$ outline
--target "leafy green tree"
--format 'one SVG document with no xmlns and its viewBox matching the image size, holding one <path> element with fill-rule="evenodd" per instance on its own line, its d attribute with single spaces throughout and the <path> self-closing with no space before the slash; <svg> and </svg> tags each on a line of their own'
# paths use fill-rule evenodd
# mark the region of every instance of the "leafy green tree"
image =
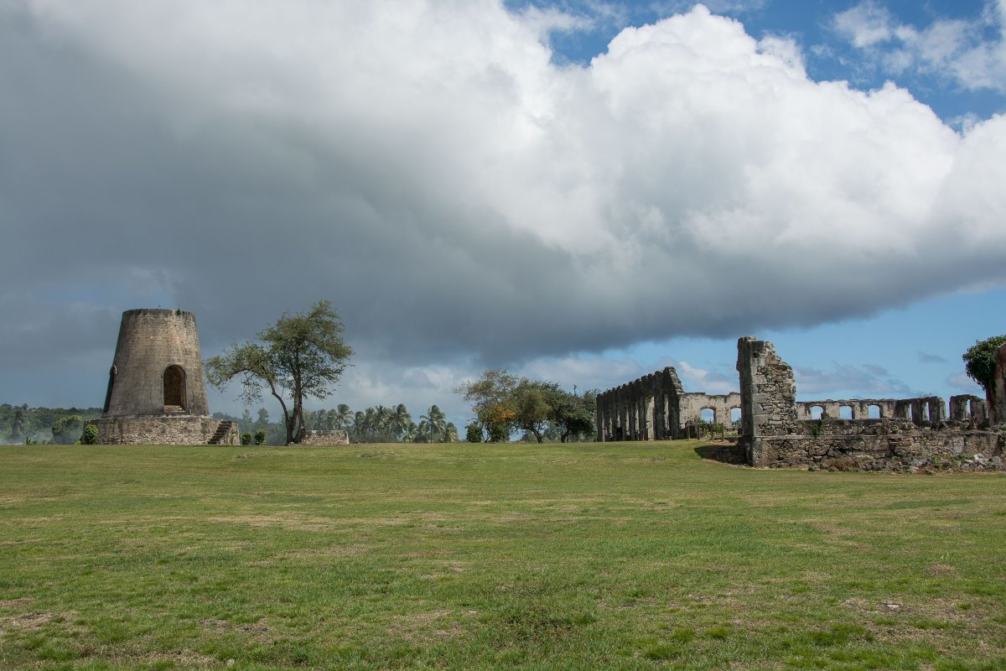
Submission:
<svg viewBox="0 0 1006 671">
<path fill-rule="evenodd" d="M 551 409 L 550 420 L 558 434 L 561 442 L 566 442 L 572 438 L 580 438 L 593 435 L 595 430 L 596 392 L 590 390 L 582 395 L 572 394 L 561 389 L 557 389 L 551 400 Z"/>
<path fill-rule="evenodd" d="M 255 424 L 255 428 L 258 429 L 263 430 L 267 428 L 269 424 L 269 416 L 268 412 L 266 408 L 263 407 L 258 410 L 257 414 L 257 418 Z"/>
<path fill-rule="evenodd" d="M 482 425 L 476 420 L 466 425 L 466 441 L 470 443 L 481 443 L 483 440 L 483 432 Z"/>
<path fill-rule="evenodd" d="M 540 444 L 552 413 L 552 402 L 559 392 L 556 384 L 521 379 L 512 392 L 512 406 L 515 413 L 517 426 L 535 437 L 536 441 Z"/>
<path fill-rule="evenodd" d="M 59 418 L 52 424 L 51 429 L 53 443 L 63 444 L 72 443 L 80 437 L 83 426 L 83 418 L 79 415 L 67 415 Z"/>
<path fill-rule="evenodd" d="M 306 397 L 325 398 L 342 374 L 353 351 L 342 339 L 343 325 L 328 301 L 320 301 L 306 312 L 290 315 L 285 314 L 274 324 L 257 335 L 261 343 L 248 342 L 236 345 L 220 356 L 212 357 L 206 364 L 207 376 L 211 384 L 222 390 L 234 377 L 241 377 L 244 399 L 249 402 L 260 399 L 263 388 L 267 387 L 282 409 L 287 444 L 300 442 L 306 431 L 303 403 Z"/>
<path fill-rule="evenodd" d="M 996 361 L 999 349 L 1006 343 L 1006 335 L 1001 335 L 978 341 L 962 355 L 967 375 L 981 386 L 989 397 L 994 388 Z"/>
<path fill-rule="evenodd" d="M 456 425 L 451 422 L 447 422 L 445 429 L 445 442 L 451 443 L 458 442 L 459 438 L 458 431 Z"/>
<path fill-rule="evenodd" d="M 505 370 L 486 370 L 479 379 L 461 386 L 458 391 L 472 404 L 475 415 L 489 441 L 498 442 L 508 440 L 511 433 L 516 426 L 517 416 L 514 406 L 514 393 L 519 381 Z"/>
</svg>

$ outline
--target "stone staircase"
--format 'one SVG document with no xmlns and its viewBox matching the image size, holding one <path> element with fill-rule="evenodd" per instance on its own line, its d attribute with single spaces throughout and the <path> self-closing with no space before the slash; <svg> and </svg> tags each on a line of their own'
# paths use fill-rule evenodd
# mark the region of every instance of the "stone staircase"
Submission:
<svg viewBox="0 0 1006 671">
<path fill-rule="evenodd" d="M 230 433 L 236 429 L 234 421 L 227 420 L 220 421 L 216 431 L 210 439 L 209 438 L 208 444 L 213 445 L 220 445 L 228 437 Z"/>
</svg>

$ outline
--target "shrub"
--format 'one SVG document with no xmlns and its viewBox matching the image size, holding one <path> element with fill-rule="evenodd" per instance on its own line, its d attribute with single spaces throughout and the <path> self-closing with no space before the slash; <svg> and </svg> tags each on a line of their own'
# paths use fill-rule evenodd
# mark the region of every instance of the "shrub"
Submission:
<svg viewBox="0 0 1006 671">
<path fill-rule="evenodd" d="M 472 443 L 478 443 L 482 442 L 482 430 L 478 422 L 473 421 L 466 426 L 466 441 Z"/>
<path fill-rule="evenodd" d="M 92 445 L 97 443 L 98 435 L 98 430 L 96 425 L 92 423 L 89 423 L 84 426 L 80 441 L 81 444 Z"/>
<path fill-rule="evenodd" d="M 247 432 L 241 434 L 240 439 L 240 445 L 250 445 L 252 442 L 252 435 Z"/>
<path fill-rule="evenodd" d="M 261 430 L 256 431 L 254 435 L 254 445 L 261 445 L 265 442 L 266 436 L 266 431 L 259 429 Z"/>
</svg>

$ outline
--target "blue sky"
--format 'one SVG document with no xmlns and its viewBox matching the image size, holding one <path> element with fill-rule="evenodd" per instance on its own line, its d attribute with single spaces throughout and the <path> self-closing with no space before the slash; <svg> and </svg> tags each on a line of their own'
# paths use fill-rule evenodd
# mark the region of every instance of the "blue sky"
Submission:
<svg viewBox="0 0 1006 671">
<path fill-rule="evenodd" d="M 795 368 L 802 398 L 977 392 L 962 376 L 960 353 L 977 339 L 1003 332 L 1006 276 L 1006 0 L 961 2 L 711 0 L 706 10 L 675 0 L 627 3 L 575 0 L 556 2 L 247 2 L 52 0 L 0 5 L 0 202 L 0 401 L 45 405 L 100 404 L 121 311 L 136 307 L 179 307 L 196 312 L 206 355 L 252 335 L 280 315 L 326 297 L 338 308 L 357 355 L 330 403 L 440 405 L 460 424 L 468 413 L 455 388 L 485 368 L 498 366 L 582 389 L 614 386 L 665 365 L 677 365 L 688 389 L 720 392 L 735 388 L 735 341 L 741 334 L 768 337 Z M 240 413 L 236 388 L 210 397 L 213 408 Z"/>
</svg>

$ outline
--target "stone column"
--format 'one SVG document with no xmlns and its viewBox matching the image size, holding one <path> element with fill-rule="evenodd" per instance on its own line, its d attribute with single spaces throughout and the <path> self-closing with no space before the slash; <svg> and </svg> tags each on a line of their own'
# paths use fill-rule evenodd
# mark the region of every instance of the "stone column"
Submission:
<svg viewBox="0 0 1006 671">
<path fill-rule="evenodd" d="M 739 338 L 737 367 L 741 387 L 742 429 L 741 444 L 746 448 L 749 464 L 756 466 L 766 466 L 771 460 L 771 455 L 766 453 L 762 437 L 786 435 L 795 428 L 797 421 L 795 402 L 796 390 L 792 368 L 779 357 L 771 343 L 750 337 Z"/>
</svg>

